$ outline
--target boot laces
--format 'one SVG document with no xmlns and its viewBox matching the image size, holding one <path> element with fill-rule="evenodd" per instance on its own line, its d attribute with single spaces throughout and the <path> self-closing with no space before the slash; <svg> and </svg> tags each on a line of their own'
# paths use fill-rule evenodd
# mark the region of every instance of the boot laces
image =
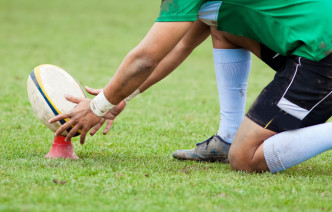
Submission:
<svg viewBox="0 0 332 212">
<path fill-rule="evenodd" d="M 196 144 L 196 146 L 202 145 L 202 144 L 206 143 L 206 149 L 207 147 L 212 139 L 213 139 L 214 136 L 211 136 L 211 137 L 204 141 Z"/>
</svg>

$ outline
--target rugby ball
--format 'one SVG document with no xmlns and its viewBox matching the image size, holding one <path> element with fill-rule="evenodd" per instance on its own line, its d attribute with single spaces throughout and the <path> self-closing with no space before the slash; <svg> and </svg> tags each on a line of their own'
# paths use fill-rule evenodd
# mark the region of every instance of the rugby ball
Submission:
<svg viewBox="0 0 332 212">
<path fill-rule="evenodd" d="M 76 97 L 83 98 L 87 96 L 78 81 L 74 77 L 63 69 L 54 65 L 47 64 L 43 64 L 36 67 L 31 72 L 28 78 L 27 83 L 27 89 L 28 97 L 32 107 L 36 114 L 39 119 L 51 130 L 56 131 L 61 125 L 65 124 L 68 120 L 61 120 L 57 122 L 52 124 L 48 123 L 48 120 L 53 117 L 62 113 L 68 112 L 76 106 L 76 104 L 66 100 L 64 96 L 66 94 Z M 71 128 L 66 131 L 62 135 L 66 136 Z"/>
</svg>

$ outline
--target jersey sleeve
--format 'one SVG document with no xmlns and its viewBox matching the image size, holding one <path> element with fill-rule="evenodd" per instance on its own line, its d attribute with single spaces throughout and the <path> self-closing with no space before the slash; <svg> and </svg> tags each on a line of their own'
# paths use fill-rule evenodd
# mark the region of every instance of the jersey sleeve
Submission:
<svg viewBox="0 0 332 212">
<path fill-rule="evenodd" d="M 197 19 L 197 13 L 204 1 L 202 0 L 162 0 L 160 11 L 158 18 L 157 17 L 156 22 L 173 22 L 192 21 L 196 21 Z"/>
</svg>

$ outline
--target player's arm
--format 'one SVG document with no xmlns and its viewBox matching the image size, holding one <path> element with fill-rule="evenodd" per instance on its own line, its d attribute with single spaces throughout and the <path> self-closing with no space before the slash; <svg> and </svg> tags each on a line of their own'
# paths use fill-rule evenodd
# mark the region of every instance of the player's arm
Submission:
<svg viewBox="0 0 332 212">
<path fill-rule="evenodd" d="M 125 59 L 114 76 L 106 86 L 103 91 L 106 98 L 109 102 L 115 105 L 135 91 L 150 75 L 157 66 L 177 44 L 183 37 L 192 25 L 192 22 L 156 22 L 147 35 L 137 47 L 127 55 Z"/>
<path fill-rule="evenodd" d="M 205 40 L 210 34 L 210 27 L 200 21 L 196 21 L 191 27 L 190 29 L 176 46 L 157 66 L 150 76 L 144 82 L 138 89 L 137 91 L 132 94 L 129 98 L 127 96 L 128 101 L 136 95 L 143 92 L 150 87 L 167 76 L 169 74 L 175 70 L 190 54 L 193 50 Z M 116 116 L 125 108 L 126 104 L 122 102 L 116 106 L 117 110 L 107 113 L 107 121 L 103 134 L 107 134 L 111 127 Z M 90 131 L 90 135 L 94 135 L 102 126 L 106 120 L 104 119 L 98 124 Z M 93 95 L 98 95 L 102 89 L 94 89 L 86 87 L 87 92 Z"/>
<path fill-rule="evenodd" d="M 143 92 L 154 84 L 161 80 L 176 69 L 191 53 L 194 49 L 202 43 L 210 34 L 210 27 L 200 21 L 196 21 L 185 35 L 172 51 L 161 61 L 153 72 L 144 83 L 139 86 L 139 90 L 141 93 Z"/>
<path fill-rule="evenodd" d="M 73 110 L 50 119 L 49 122 L 53 123 L 62 119 L 69 118 L 70 120 L 63 125 L 55 132 L 55 136 L 59 135 L 65 130 L 72 126 L 72 130 L 68 134 L 66 138 L 68 142 L 78 130 L 81 130 L 81 137 L 80 141 L 83 145 L 87 133 L 90 129 L 100 122 L 106 112 L 118 104 L 125 98 L 135 91 L 150 75 L 160 62 L 177 44 L 183 37 L 192 25 L 192 22 L 156 22 L 148 33 L 138 46 L 129 53 L 122 62 L 114 76 L 105 87 L 102 92 L 95 97 L 90 110 L 90 99 L 79 99 L 72 97 L 67 97 L 68 100 L 78 104 Z"/>
</svg>

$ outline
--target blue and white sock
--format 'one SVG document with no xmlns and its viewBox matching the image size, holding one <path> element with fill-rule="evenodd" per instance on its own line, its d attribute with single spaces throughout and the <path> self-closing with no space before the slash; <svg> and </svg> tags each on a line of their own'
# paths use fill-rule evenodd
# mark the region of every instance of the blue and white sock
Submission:
<svg viewBox="0 0 332 212">
<path fill-rule="evenodd" d="M 220 104 L 220 122 L 219 129 L 217 134 L 225 141 L 228 143 L 232 143 L 235 135 L 244 117 L 248 78 L 251 66 L 251 55 L 250 51 L 242 49 L 213 49 L 214 61 Z"/>
<path fill-rule="evenodd" d="M 263 146 L 264 156 L 269 169 L 271 173 L 282 171 L 305 161 L 319 154 L 328 150 L 332 149 L 332 122 L 323 124 L 317 125 L 300 129 L 283 132 L 271 137 L 263 142 Z"/>
</svg>

